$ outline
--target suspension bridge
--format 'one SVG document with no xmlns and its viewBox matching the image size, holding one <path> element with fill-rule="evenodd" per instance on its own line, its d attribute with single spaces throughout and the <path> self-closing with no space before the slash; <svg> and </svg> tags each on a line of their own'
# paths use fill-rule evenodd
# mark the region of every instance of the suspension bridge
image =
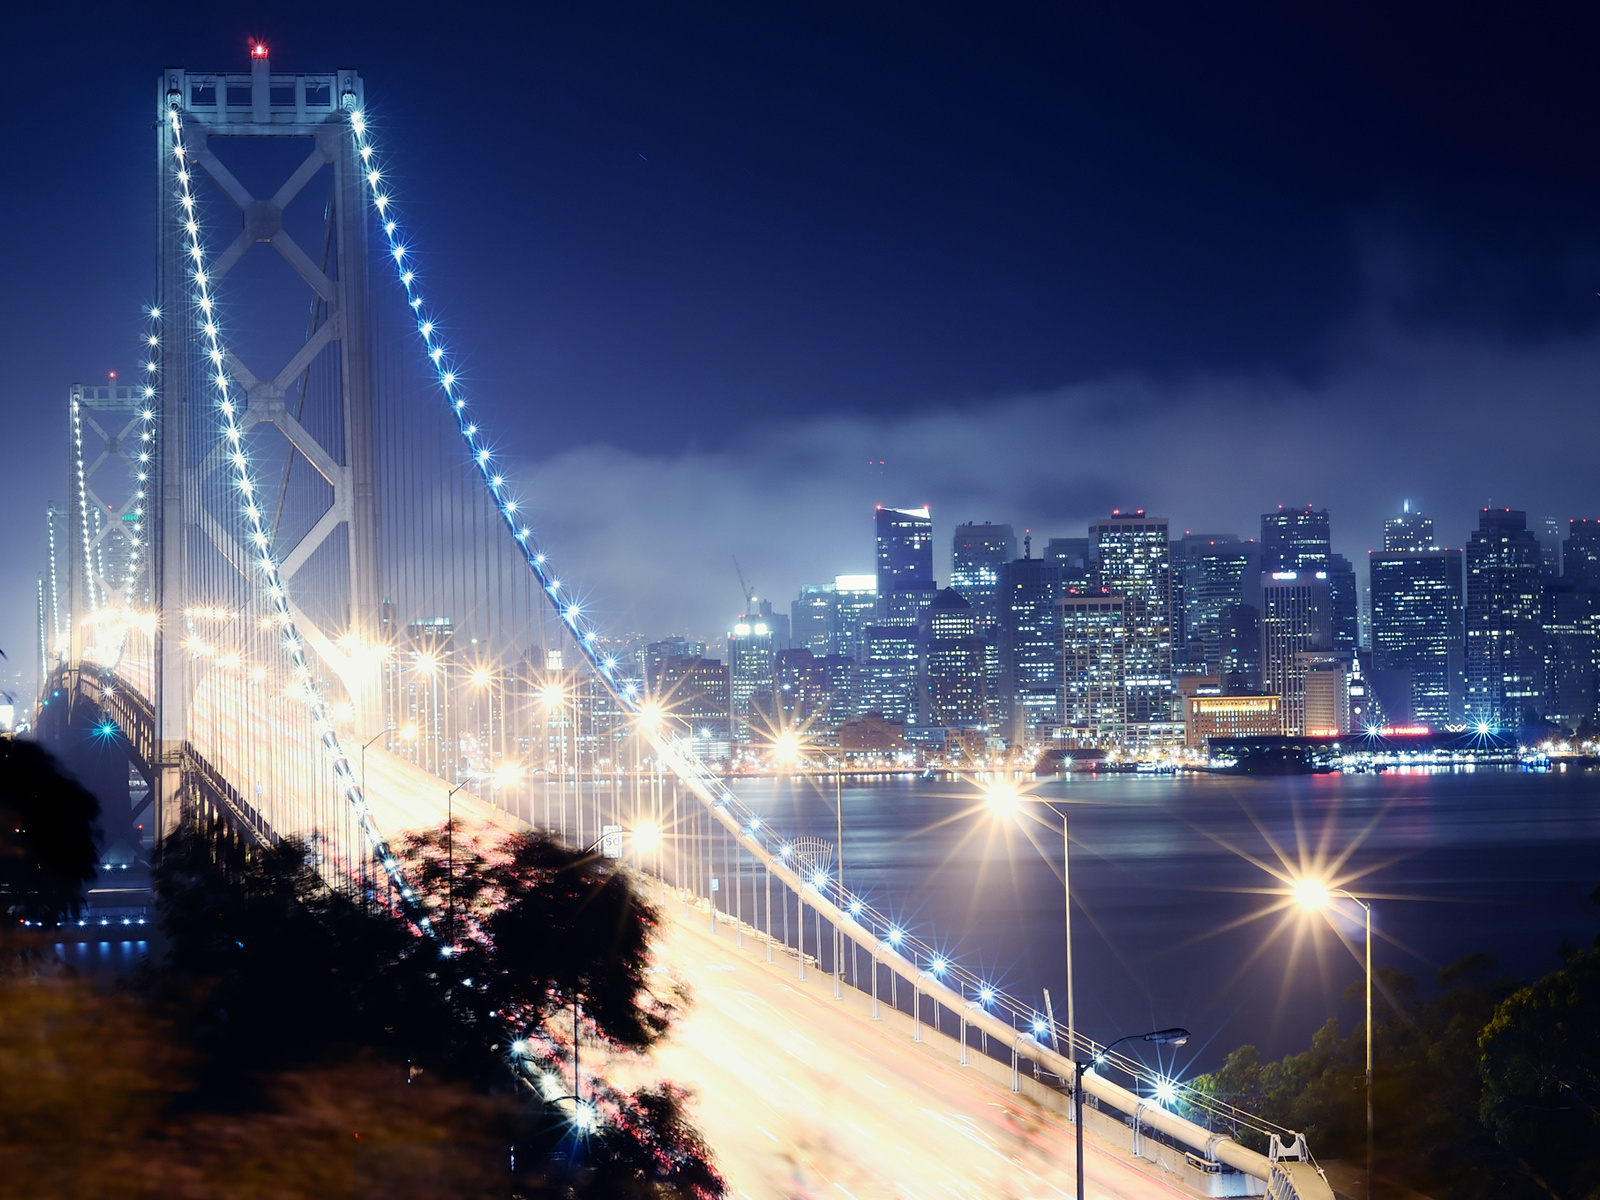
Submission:
<svg viewBox="0 0 1600 1200">
<path fill-rule="evenodd" d="M 728 1120 L 774 1045 L 805 1038 L 848 1094 L 882 1087 L 879 1111 L 900 1113 L 882 1139 L 930 1147 L 920 1173 L 931 1191 L 953 1126 L 976 1145 L 988 1133 L 915 1097 L 1054 1120 L 1077 1077 L 1096 1154 L 1085 1165 L 1098 1194 L 1332 1196 L 1299 1137 L 1157 1076 L 997 987 L 852 892 L 825 844 L 785 841 L 695 754 L 666 697 L 652 697 L 538 534 L 532 481 L 513 479 L 509 464 L 537 452 L 532 423 L 513 419 L 523 396 L 477 395 L 430 285 L 440 276 L 404 203 L 403 133 L 383 128 L 355 71 L 281 75 L 256 45 L 247 72 L 162 71 L 153 108 L 158 185 L 156 290 L 137 331 L 141 360 L 131 377 L 71 386 L 67 401 L 68 503 L 47 513 L 48 558 L 39 586 L 40 699 L 34 728 L 102 793 L 110 865 L 136 864 L 180 821 L 205 818 L 252 842 L 304 837 L 329 876 L 452 950 L 390 840 L 453 819 L 480 833 L 543 826 L 574 844 L 628 856 L 678 919 L 669 944 L 702 997 L 675 1062 Z M 841 1092 L 799 1088 L 783 1105 L 789 1121 L 837 1125 Z M 994 1148 L 1020 1194 L 1073 1153 L 1046 1140 L 1032 1168 Z M 890 1162 L 834 1149 L 870 1179 L 839 1189 L 899 1190 Z M 1259 1135 L 1268 1154 L 1241 1146 L 1237 1131 Z M 1136 1187 L 1120 1184 L 1132 1162 L 1145 1164 Z"/>
</svg>

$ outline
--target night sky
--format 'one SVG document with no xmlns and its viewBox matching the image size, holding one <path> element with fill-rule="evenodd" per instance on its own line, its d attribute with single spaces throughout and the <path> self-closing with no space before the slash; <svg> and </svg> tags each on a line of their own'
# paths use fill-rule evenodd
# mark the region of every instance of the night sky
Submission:
<svg viewBox="0 0 1600 1200">
<path fill-rule="evenodd" d="M 871 504 L 933 504 L 943 573 L 954 523 L 986 518 L 1065 536 L 1114 506 L 1151 508 L 1184 529 L 1254 535 L 1260 513 L 1280 503 L 1329 505 L 1337 549 L 1361 559 L 1403 498 L 1433 515 L 1447 544 L 1461 545 L 1485 502 L 1561 518 L 1600 515 L 1592 469 L 1600 385 L 1600 16 L 1577 5 L 1108 5 L 617 4 L 281 5 L 41 5 L 10 13 L 0 83 L 13 134 L 0 199 L 6 237 L 7 435 L 0 448 L 11 504 L 0 547 L 0 643 L 31 676 L 35 577 L 43 562 L 43 505 L 64 498 L 66 386 L 133 369 L 140 313 L 153 288 L 155 78 L 162 66 L 244 71 L 248 37 L 267 40 L 276 71 L 357 68 L 435 294 L 553 548 L 595 595 L 602 622 L 620 630 L 720 635 L 741 604 L 732 555 L 758 590 L 786 603 L 802 583 L 871 568 Z"/>
</svg>

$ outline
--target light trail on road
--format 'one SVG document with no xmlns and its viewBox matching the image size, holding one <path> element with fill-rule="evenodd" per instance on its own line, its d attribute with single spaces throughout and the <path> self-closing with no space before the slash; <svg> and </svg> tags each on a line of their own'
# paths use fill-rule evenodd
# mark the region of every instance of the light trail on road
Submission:
<svg viewBox="0 0 1600 1200">
<path fill-rule="evenodd" d="M 661 969 L 690 990 L 690 1008 L 652 1059 L 660 1075 L 694 1091 L 690 1113 L 712 1146 L 733 1196 L 761 1200 L 776 1197 L 903 1197 L 907 1200 L 1071 1197 L 1075 1194 L 1073 1128 L 1066 1120 L 973 1069 L 957 1066 L 949 1038 L 949 1057 L 932 1041 L 919 1045 L 899 1029 L 910 1017 L 891 1012 L 874 1024 L 864 999 L 851 989 L 845 1002 L 831 1000 L 831 977 L 813 971 L 807 983 L 796 981 L 790 956 L 765 965 L 760 937 L 746 931 L 744 949 L 735 948 L 733 929 L 721 925 L 713 938 L 699 912 L 684 918 L 682 903 L 668 900 L 660 956 Z M 1200 1195 L 1154 1167 L 1088 1134 L 1088 1196 L 1100 1200 L 1152 1200 Z"/>
</svg>

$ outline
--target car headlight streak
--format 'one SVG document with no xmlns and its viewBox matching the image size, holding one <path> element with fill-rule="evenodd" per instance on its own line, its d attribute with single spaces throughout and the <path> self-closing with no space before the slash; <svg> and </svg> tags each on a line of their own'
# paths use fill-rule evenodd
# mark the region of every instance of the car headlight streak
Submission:
<svg viewBox="0 0 1600 1200">
<path fill-rule="evenodd" d="M 411 896 L 398 862 L 372 820 L 364 796 L 335 732 L 329 706 L 317 687 L 284 590 L 263 513 L 255 501 L 256 490 L 238 419 L 242 406 L 234 404 L 231 383 L 224 368 L 226 354 L 205 261 L 201 227 L 192 215 L 196 209 L 181 111 L 175 102 L 168 110 L 176 201 L 183 214 L 179 219 L 186 245 L 183 253 L 194 264 L 189 273 L 190 296 L 196 311 L 202 352 L 217 370 L 211 377 L 223 433 L 233 450 L 226 458 L 232 469 L 250 541 L 258 547 L 257 565 L 261 584 L 283 633 L 283 649 L 290 659 L 309 709 L 315 734 L 326 752 L 343 795 L 358 818 L 361 830 L 369 848 L 403 896 Z M 432 925 L 423 917 L 418 926 L 432 934 Z"/>
</svg>

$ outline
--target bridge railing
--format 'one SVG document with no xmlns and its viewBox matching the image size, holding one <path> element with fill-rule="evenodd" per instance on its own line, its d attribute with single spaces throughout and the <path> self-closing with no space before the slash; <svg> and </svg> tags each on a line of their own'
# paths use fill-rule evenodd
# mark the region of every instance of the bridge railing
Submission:
<svg viewBox="0 0 1600 1200">
<path fill-rule="evenodd" d="M 1331 1200 L 1331 1191 L 1310 1160 L 1300 1136 L 1174 1081 L 1162 1079 L 1134 1060 L 1112 1053 L 1081 1034 L 1070 1044 L 1065 1031 L 1049 1025 L 1037 1010 L 977 977 L 841 886 L 836 877 L 806 879 L 784 852 L 785 846 L 721 778 L 669 737 L 647 730 L 654 751 L 751 858 L 797 899 L 802 930 L 807 905 L 845 941 L 871 955 L 873 970 L 870 988 L 878 998 L 883 974 L 901 980 L 912 993 L 913 1017 L 920 1033 L 922 1003 L 935 1005 L 933 1027 L 940 1028 L 939 1008 L 963 1028 L 962 1048 L 966 1048 L 968 1028 L 988 1035 L 1016 1061 L 1025 1061 L 1069 1084 L 1077 1070 L 1074 1061 L 1096 1064 L 1082 1072 L 1085 1095 L 1132 1118 L 1135 1127 L 1153 1129 L 1207 1162 L 1219 1163 L 1257 1180 L 1283 1200 Z M 1173 1089 L 1172 1099 L 1225 1129 L 1251 1129 L 1277 1151 L 1271 1158 L 1173 1111 L 1155 1095 L 1158 1087 Z M 1108 1066 L 1124 1071 L 1151 1092 L 1144 1097 L 1099 1073 Z M 803 931 L 796 949 L 805 970 Z"/>
</svg>

